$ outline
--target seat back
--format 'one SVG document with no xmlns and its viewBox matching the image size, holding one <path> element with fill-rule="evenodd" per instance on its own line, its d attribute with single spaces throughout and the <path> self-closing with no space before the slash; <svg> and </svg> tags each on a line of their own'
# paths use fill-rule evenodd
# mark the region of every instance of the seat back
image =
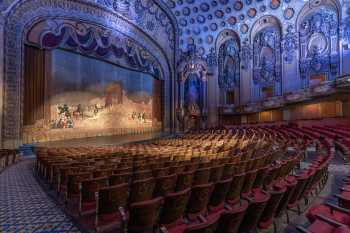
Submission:
<svg viewBox="0 0 350 233">
<path fill-rule="evenodd" d="M 285 192 L 286 192 L 287 188 L 284 183 L 285 182 L 280 182 L 276 181 L 272 186 L 268 187 L 268 191 L 270 195 L 270 198 L 266 205 L 262 214 L 259 221 L 259 228 L 263 229 L 267 229 L 272 223 L 272 220 L 277 209 L 282 199 Z"/>
<path fill-rule="evenodd" d="M 244 179 L 244 184 L 243 184 L 241 192 L 243 193 L 247 193 L 250 192 L 253 186 L 256 179 L 257 173 L 259 171 L 255 170 L 254 170 L 247 172 Z"/>
<path fill-rule="evenodd" d="M 98 191 L 98 199 L 97 212 L 99 215 L 102 214 L 106 214 L 113 213 L 117 212 L 119 207 L 126 207 L 128 202 L 129 194 L 129 185 L 126 183 L 122 184 L 116 185 L 115 186 L 111 186 L 103 188 Z"/>
<path fill-rule="evenodd" d="M 268 174 L 268 167 L 266 166 L 267 167 L 263 167 L 258 170 L 255 181 L 254 180 L 253 188 L 258 188 L 263 186 L 264 182 L 265 179 Z"/>
<path fill-rule="evenodd" d="M 224 166 L 222 177 L 222 179 L 227 179 L 232 178 L 234 174 L 235 164 L 233 163 L 226 163 Z"/>
<path fill-rule="evenodd" d="M 147 179 L 139 180 L 132 182 L 131 186 L 130 203 L 139 202 L 148 200 L 152 199 L 154 190 L 155 188 L 155 179 L 153 178 L 149 178 Z"/>
<path fill-rule="evenodd" d="M 295 177 L 293 176 L 289 176 L 284 179 L 285 184 L 287 188 L 287 189 L 282 198 L 275 212 L 275 217 L 279 217 L 282 216 L 284 210 L 286 209 L 292 195 L 293 194 L 297 184 L 297 181 Z"/>
<path fill-rule="evenodd" d="M 238 201 L 235 205 L 231 206 L 232 210 L 222 212 L 219 222 L 219 225 L 216 231 L 216 233 L 237 233 L 240 225 L 243 219 L 248 207 L 248 201 L 244 200 Z"/>
<path fill-rule="evenodd" d="M 160 219 L 160 223 L 163 224 L 167 225 L 175 223 L 183 219 L 184 214 L 190 195 L 190 188 L 189 188 L 182 191 L 174 193 L 170 193 L 165 196 L 163 209 L 162 212 Z"/>
<path fill-rule="evenodd" d="M 214 189 L 211 195 L 209 203 L 209 208 L 211 211 L 215 209 L 217 208 L 215 207 L 220 207 L 220 205 L 224 204 L 225 199 L 230 187 L 232 180 L 232 178 L 229 179 L 223 180 L 222 180 L 218 182 L 214 185 Z"/>
<path fill-rule="evenodd" d="M 245 174 L 243 172 L 242 174 L 238 174 L 233 176 L 233 179 L 229 190 L 227 194 L 226 199 L 230 204 L 233 204 L 237 202 L 240 198 L 242 187 L 244 183 Z"/>
<path fill-rule="evenodd" d="M 161 209 L 163 202 L 163 197 L 159 197 L 154 199 L 146 201 L 139 202 L 131 204 L 129 208 L 129 213 L 130 215 L 128 225 L 128 233 L 151 233 L 155 232 L 159 218 Z"/>
<path fill-rule="evenodd" d="M 205 213 L 207 211 L 207 207 L 211 193 L 213 189 L 213 183 L 209 183 L 207 184 L 200 185 L 194 186 L 192 187 L 191 192 L 190 199 L 187 206 L 188 218 L 191 220 L 193 220 L 198 216 Z"/>
<path fill-rule="evenodd" d="M 86 202 L 95 201 L 95 192 L 96 192 L 101 188 L 108 186 L 109 182 L 108 183 L 108 178 L 104 177 L 105 178 L 98 178 L 87 180 L 83 180 L 81 183 L 81 188 L 80 186 L 81 193 L 80 191 L 81 195 L 80 201 L 82 202 Z"/>
<path fill-rule="evenodd" d="M 193 183 L 193 185 L 197 185 L 206 184 L 209 182 L 210 174 L 210 168 L 204 168 L 200 169 L 197 169 L 194 174 Z"/>
<path fill-rule="evenodd" d="M 133 175 L 133 181 L 141 180 L 146 179 L 153 177 L 153 175 L 152 170 L 140 170 L 142 171 L 134 172 Z"/>
<path fill-rule="evenodd" d="M 156 184 L 154 192 L 154 196 L 156 197 L 160 196 L 164 196 L 170 193 L 174 192 L 176 183 L 176 178 L 178 177 L 174 174 L 172 175 L 170 175 L 158 177 L 156 179 Z"/>
<path fill-rule="evenodd" d="M 109 177 L 109 181 L 110 185 L 115 185 L 124 183 L 128 183 L 129 184 L 131 182 L 132 178 L 132 173 L 122 173 L 118 174 L 112 175 Z"/>
<path fill-rule="evenodd" d="M 219 166 L 212 167 L 210 170 L 210 177 L 209 182 L 214 182 L 214 183 L 219 181 L 219 179 L 220 181 L 224 170 L 224 165 L 217 165 Z"/>
<path fill-rule="evenodd" d="M 240 226 L 239 231 L 240 232 L 249 232 L 256 228 L 259 220 L 264 210 L 267 203 L 270 198 L 270 194 L 269 194 L 260 190 L 252 190 L 254 191 L 245 197 L 249 199 L 250 203 L 245 216 Z"/>
<path fill-rule="evenodd" d="M 186 172 L 178 174 L 177 179 L 176 187 L 176 191 L 181 191 L 191 187 L 193 182 L 193 178 L 194 172 L 192 171 L 188 171 L 190 172 Z"/>
</svg>

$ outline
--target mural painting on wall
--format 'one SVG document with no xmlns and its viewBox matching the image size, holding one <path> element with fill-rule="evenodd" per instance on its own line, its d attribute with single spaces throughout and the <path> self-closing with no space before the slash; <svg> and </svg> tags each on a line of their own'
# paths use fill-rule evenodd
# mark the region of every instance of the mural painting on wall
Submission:
<svg viewBox="0 0 350 233">
<path fill-rule="evenodd" d="M 240 68 L 239 55 L 239 47 L 238 43 L 234 39 L 230 39 L 220 46 L 219 53 L 219 57 L 218 61 L 219 65 L 219 88 L 230 90 L 234 89 L 237 86 L 239 86 L 239 72 Z"/>
<path fill-rule="evenodd" d="M 154 103 L 159 103 L 158 99 L 161 96 L 155 95 L 155 82 L 160 82 L 150 75 L 143 73 L 125 69 L 106 62 L 83 56 L 62 50 L 54 50 L 52 53 L 52 59 L 49 106 L 50 110 L 50 118 L 44 127 L 35 129 L 33 133 L 46 131 L 49 136 L 57 134 L 64 134 L 69 138 L 69 134 L 76 135 L 80 133 L 88 134 L 88 136 L 95 136 L 104 132 L 114 131 L 118 129 L 142 129 L 156 127 L 161 127 L 160 119 L 155 119 L 154 112 L 156 111 L 160 112 L 160 105 L 155 106 Z"/>
<path fill-rule="evenodd" d="M 270 26 L 271 27 L 266 27 L 261 30 L 255 35 L 254 40 L 253 48 L 254 54 L 254 63 L 253 78 L 254 84 L 258 87 L 260 93 L 260 97 L 269 97 L 264 95 L 263 90 L 265 88 L 273 88 L 273 95 L 280 95 L 281 89 L 281 83 L 280 85 L 281 77 L 281 40 L 279 28 Z"/>
<path fill-rule="evenodd" d="M 185 102 L 187 106 L 186 107 L 187 110 L 189 115 L 195 117 L 199 117 L 201 113 L 201 82 L 197 75 L 195 74 L 190 74 L 187 79 L 185 83 Z"/>
<path fill-rule="evenodd" d="M 300 45 L 300 71 L 301 77 L 304 81 L 304 86 L 313 86 L 318 84 L 324 80 L 333 80 L 339 71 L 338 41 L 338 24 L 336 12 L 328 9 L 322 9 L 322 11 L 313 12 L 308 14 L 301 20 L 300 25 L 299 41 Z M 320 75 L 325 77 L 324 79 L 312 78 Z"/>
</svg>

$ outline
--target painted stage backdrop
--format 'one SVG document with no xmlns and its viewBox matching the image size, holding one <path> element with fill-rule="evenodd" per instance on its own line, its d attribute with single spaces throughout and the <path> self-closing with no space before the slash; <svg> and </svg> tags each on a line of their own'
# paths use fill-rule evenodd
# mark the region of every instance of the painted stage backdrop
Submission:
<svg viewBox="0 0 350 233">
<path fill-rule="evenodd" d="M 46 141 L 98 136 L 128 133 L 137 131 L 144 129 L 150 129 L 161 128 L 160 81 L 147 74 L 126 69 L 120 67 L 103 61 L 62 50 L 57 49 L 52 51 L 51 58 L 51 75 L 47 84 L 50 95 L 46 104 L 48 109 L 46 119 L 42 122 L 38 122 L 35 128 L 36 132 L 40 132 L 42 136 L 38 136 L 32 141 Z"/>
</svg>

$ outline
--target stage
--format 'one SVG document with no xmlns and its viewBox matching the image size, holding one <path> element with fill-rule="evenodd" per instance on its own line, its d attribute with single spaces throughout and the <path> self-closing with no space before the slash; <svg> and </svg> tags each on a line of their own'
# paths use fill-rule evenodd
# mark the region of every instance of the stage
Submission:
<svg viewBox="0 0 350 233">
<path fill-rule="evenodd" d="M 86 138 L 74 139 L 59 141 L 55 141 L 39 143 L 34 144 L 35 147 L 71 147 L 88 146 L 92 146 L 96 147 L 101 146 L 107 146 L 118 145 L 136 142 L 142 142 L 163 137 L 172 136 L 168 133 L 159 132 L 157 133 L 132 134 L 127 135 L 105 136 Z"/>
</svg>

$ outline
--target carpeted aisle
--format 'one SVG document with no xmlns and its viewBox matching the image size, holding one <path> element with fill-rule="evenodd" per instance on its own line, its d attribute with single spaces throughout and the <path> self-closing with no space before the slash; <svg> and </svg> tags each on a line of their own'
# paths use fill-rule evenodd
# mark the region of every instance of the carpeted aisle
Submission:
<svg viewBox="0 0 350 233">
<path fill-rule="evenodd" d="M 79 232 L 78 228 L 74 226 L 73 222 L 62 211 L 45 193 L 39 185 L 33 176 L 32 170 L 34 159 L 24 159 L 24 160 L 8 168 L 2 173 L 0 175 L 0 233 L 11 232 L 33 232 L 68 233 Z"/>
</svg>

